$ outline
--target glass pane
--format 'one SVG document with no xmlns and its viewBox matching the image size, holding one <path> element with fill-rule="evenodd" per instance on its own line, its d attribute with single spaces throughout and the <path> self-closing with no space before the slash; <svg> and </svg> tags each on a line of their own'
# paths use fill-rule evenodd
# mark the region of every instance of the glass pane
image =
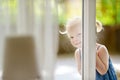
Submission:
<svg viewBox="0 0 120 80">
<path fill-rule="evenodd" d="M 79 62 L 78 62 L 76 62 L 75 53 L 76 49 L 80 50 L 78 48 L 78 46 L 73 46 L 75 45 L 70 43 L 72 43 L 69 35 L 65 34 L 66 28 L 66 26 L 70 19 L 71 19 L 76 23 L 75 21 L 77 21 L 79 26 L 78 31 L 79 29 L 78 33 L 80 30 L 80 35 L 79 33 L 76 37 L 81 41 L 82 33 L 82 29 L 81 29 L 82 27 L 80 23 L 81 23 L 82 15 L 82 0 L 59 0 L 58 3 L 58 10 L 59 30 L 60 30 L 59 37 L 59 47 L 58 58 L 57 58 L 58 60 L 56 66 L 56 73 L 55 80 L 63 80 L 61 79 L 70 80 L 82 80 L 81 78 L 81 74 L 79 74 L 80 70 L 78 72 L 78 63 L 81 62 L 80 57 L 80 55 L 77 56 L 79 56 Z M 80 43 L 82 42 L 78 42 L 78 44 Z M 72 25 L 71 23 L 73 22 L 69 23 Z M 79 52 L 81 53 L 82 52 L 78 51 Z M 78 21 L 77 19 L 78 17 Z M 75 25 L 74 26 L 75 28 Z"/>
</svg>

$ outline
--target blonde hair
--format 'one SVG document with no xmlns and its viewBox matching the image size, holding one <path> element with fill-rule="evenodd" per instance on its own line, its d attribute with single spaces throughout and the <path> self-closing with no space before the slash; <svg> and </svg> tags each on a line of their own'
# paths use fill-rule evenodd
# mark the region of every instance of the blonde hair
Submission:
<svg viewBox="0 0 120 80">
<path fill-rule="evenodd" d="M 96 31 L 97 33 L 102 31 L 103 30 L 102 23 L 98 20 L 96 20 Z"/>
<path fill-rule="evenodd" d="M 58 31 L 62 34 L 67 34 L 68 33 L 68 29 L 70 29 L 74 28 L 79 25 L 82 26 L 81 23 L 82 25 L 82 21 L 81 17 L 74 17 L 68 21 L 65 26 L 66 28 L 66 30 L 64 32 L 60 31 Z M 98 33 L 102 31 L 103 30 L 102 23 L 98 20 L 96 20 L 96 32 Z"/>
<path fill-rule="evenodd" d="M 65 26 L 66 27 L 66 31 L 62 32 L 63 31 L 58 31 L 62 34 L 67 34 L 69 29 L 75 28 L 77 26 L 83 26 L 80 24 L 82 24 L 81 20 L 82 22 L 81 17 L 74 17 L 70 19 L 69 19 Z"/>
</svg>

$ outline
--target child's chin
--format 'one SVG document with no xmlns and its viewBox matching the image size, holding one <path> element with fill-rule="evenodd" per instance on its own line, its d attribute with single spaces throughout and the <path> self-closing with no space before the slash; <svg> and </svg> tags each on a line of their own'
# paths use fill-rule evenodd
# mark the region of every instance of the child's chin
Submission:
<svg viewBox="0 0 120 80">
<path fill-rule="evenodd" d="M 77 46 L 75 47 L 77 48 L 81 48 L 81 46 L 79 45 Z"/>
</svg>

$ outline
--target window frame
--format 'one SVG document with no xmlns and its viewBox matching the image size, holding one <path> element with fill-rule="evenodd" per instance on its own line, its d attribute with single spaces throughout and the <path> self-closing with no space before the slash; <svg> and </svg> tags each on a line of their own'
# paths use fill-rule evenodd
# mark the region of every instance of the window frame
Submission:
<svg viewBox="0 0 120 80">
<path fill-rule="evenodd" d="M 83 43 L 82 44 L 82 54 L 83 52 L 82 59 L 82 80 L 95 80 L 95 74 L 96 74 L 95 70 L 96 60 L 95 56 L 96 56 L 95 52 L 96 48 L 95 49 L 96 45 L 95 47 L 96 43 L 96 38 L 95 29 L 96 13 L 96 0 L 91 0 L 93 1 L 87 0 L 82 0 L 82 27 L 83 25 L 82 30 L 82 34 L 83 32 L 82 39 Z"/>
</svg>

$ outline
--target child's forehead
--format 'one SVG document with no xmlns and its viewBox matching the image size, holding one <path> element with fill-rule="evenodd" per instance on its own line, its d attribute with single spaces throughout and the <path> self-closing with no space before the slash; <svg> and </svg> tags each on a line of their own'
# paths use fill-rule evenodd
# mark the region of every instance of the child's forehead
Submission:
<svg viewBox="0 0 120 80">
<path fill-rule="evenodd" d="M 70 31 L 80 31 L 81 30 L 81 26 L 79 25 L 74 26 L 68 27 L 67 31 L 69 32 Z"/>
<path fill-rule="evenodd" d="M 66 26 L 66 29 L 67 31 L 77 29 L 81 29 L 81 24 L 79 23 L 73 23 L 75 24 L 70 24 Z"/>
<path fill-rule="evenodd" d="M 70 35 L 73 34 L 73 35 L 78 34 L 82 32 L 80 28 L 81 27 L 74 27 L 73 29 L 69 29 L 68 31 L 68 35 L 69 33 Z"/>
</svg>

